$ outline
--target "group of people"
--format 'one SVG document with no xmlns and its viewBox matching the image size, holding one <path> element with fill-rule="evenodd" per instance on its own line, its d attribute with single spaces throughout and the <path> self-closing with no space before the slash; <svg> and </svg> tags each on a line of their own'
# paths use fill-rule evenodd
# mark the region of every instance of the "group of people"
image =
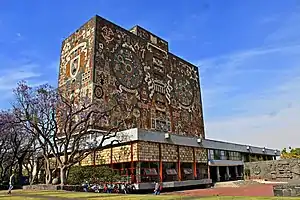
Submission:
<svg viewBox="0 0 300 200">
<path fill-rule="evenodd" d="M 132 193 L 135 189 L 134 185 L 126 183 L 108 184 L 105 183 L 101 184 L 89 184 L 86 180 L 86 182 L 82 184 L 84 192 L 92 191 L 98 193 L 102 193 L 100 192 L 107 193 L 123 193 L 125 194 Z"/>
<path fill-rule="evenodd" d="M 89 184 L 87 180 L 86 182 L 82 184 L 83 190 L 85 192 L 94 191 L 92 192 L 101 193 L 121 193 L 125 194 L 132 193 L 135 189 L 134 185 L 126 183 L 109 184 L 103 183 L 105 184 Z M 159 182 L 155 182 L 154 190 L 154 194 L 159 196 L 162 190 L 162 186 Z"/>
</svg>

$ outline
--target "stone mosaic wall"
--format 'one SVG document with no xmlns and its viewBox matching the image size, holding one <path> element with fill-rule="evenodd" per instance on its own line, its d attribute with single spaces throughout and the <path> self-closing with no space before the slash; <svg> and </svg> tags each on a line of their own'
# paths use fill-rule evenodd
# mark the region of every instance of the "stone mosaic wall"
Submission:
<svg viewBox="0 0 300 200">
<path fill-rule="evenodd" d="M 95 18 L 85 24 L 69 37 L 63 41 L 62 46 L 60 59 L 59 82 L 59 87 L 64 90 L 66 96 L 76 95 L 77 92 L 84 96 L 88 96 L 92 99 L 93 89 L 93 60 L 94 44 Z"/>
<path fill-rule="evenodd" d="M 249 169 L 251 178 L 258 178 L 277 181 L 283 181 L 300 180 L 300 159 L 287 159 L 285 160 L 277 160 L 267 161 L 251 162 L 245 163 L 245 169 Z"/>
<path fill-rule="evenodd" d="M 139 152 L 138 151 L 138 143 L 133 143 L 133 161 L 138 161 Z"/>
<path fill-rule="evenodd" d="M 83 166 L 91 166 L 95 163 L 93 163 L 94 159 L 94 155 L 92 154 L 89 155 L 80 162 L 80 165 Z"/>
<path fill-rule="evenodd" d="M 165 144 L 161 144 L 161 158 L 162 162 L 178 162 L 178 155 L 177 146 L 173 145 Z"/>
<path fill-rule="evenodd" d="M 122 145 L 124 146 L 114 147 L 113 147 L 112 151 L 112 155 L 113 163 L 127 162 L 131 162 L 131 146 L 129 145 Z"/>
<path fill-rule="evenodd" d="M 180 146 L 179 149 L 180 162 L 190 162 L 188 163 L 194 162 L 193 152 L 193 148 L 191 147 L 184 147 Z"/>
<path fill-rule="evenodd" d="M 111 162 L 111 148 L 106 148 L 108 149 L 105 149 L 101 151 L 97 151 L 95 157 L 96 155 L 95 160 L 95 164 L 97 165 L 106 164 L 110 164 Z"/>
<path fill-rule="evenodd" d="M 159 145 L 158 143 L 144 142 L 139 142 L 138 145 L 139 156 L 139 160 L 144 161 L 159 161 Z"/>
<path fill-rule="evenodd" d="M 204 136 L 200 88 L 198 68 L 174 55 L 168 52 L 168 43 L 138 26 L 131 30 L 131 32 L 113 24 L 97 16 L 91 20 L 82 27 L 63 42 L 61 56 L 59 83 L 60 87 L 65 86 L 66 90 L 71 94 L 81 90 L 85 92 L 96 101 L 100 102 L 104 109 L 109 109 L 114 108 L 107 120 L 101 120 L 95 128 L 108 129 L 117 125 L 120 121 L 124 122 L 122 128 L 126 129 L 134 127 L 162 131 L 167 131 L 181 135 Z"/>
<path fill-rule="evenodd" d="M 208 161 L 208 154 L 207 149 L 201 148 L 195 148 L 195 158 L 196 162 L 201 163 L 207 163 Z"/>
</svg>

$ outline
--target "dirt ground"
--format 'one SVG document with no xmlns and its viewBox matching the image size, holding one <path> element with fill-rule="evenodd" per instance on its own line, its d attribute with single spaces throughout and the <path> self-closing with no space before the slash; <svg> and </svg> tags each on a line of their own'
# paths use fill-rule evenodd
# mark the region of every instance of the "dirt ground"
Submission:
<svg viewBox="0 0 300 200">
<path fill-rule="evenodd" d="M 251 185 L 239 187 L 233 188 L 235 187 L 226 187 L 218 188 L 202 189 L 188 190 L 177 192 L 173 192 L 170 194 L 178 194 L 183 195 L 196 197 L 201 196 L 254 196 L 267 197 L 274 196 L 273 191 L 273 185 L 269 184 L 261 184 L 257 185 Z"/>
</svg>

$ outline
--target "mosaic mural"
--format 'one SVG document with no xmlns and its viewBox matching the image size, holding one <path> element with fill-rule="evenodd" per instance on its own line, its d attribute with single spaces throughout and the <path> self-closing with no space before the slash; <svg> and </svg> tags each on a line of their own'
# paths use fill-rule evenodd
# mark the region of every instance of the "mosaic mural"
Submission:
<svg viewBox="0 0 300 200">
<path fill-rule="evenodd" d="M 95 24 L 95 20 L 90 20 L 79 29 L 66 39 L 63 41 L 62 45 L 60 61 L 59 82 L 59 87 L 65 90 L 65 94 L 70 96 L 78 93 L 92 97 L 93 85 L 92 79 L 93 65 L 94 38 Z"/>
<path fill-rule="evenodd" d="M 181 135 L 197 136 L 202 135 L 204 138 L 204 132 L 198 68 L 191 64 L 168 52 L 168 43 L 142 28 L 137 26 L 129 31 L 122 28 L 100 17 L 95 17 L 63 42 L 59 83 L 61 87 L 67 85 L 68 90 L 74 92 L 82 90 L 95 101 L 99 102 L 107 110 L 113 109 L 107 120 L 99 122 L 95 128 L 104 129 L 109 129 L 122 123 L 122 129 L 135 128 L 140 128 L 168 132 Z"/>
</svg>

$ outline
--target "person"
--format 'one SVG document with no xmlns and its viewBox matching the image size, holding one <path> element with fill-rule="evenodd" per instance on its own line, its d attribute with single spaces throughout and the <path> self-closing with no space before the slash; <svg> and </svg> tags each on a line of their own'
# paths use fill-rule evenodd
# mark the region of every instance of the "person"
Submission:
<svg viewBox="0 0 300 200">
<path fill-rule="evenodd" d="M 84 192 L 88 192 L 88 189 L 89 185 L 87 180 L 86 182 L 82 184 Z"/>
<path fill-rule="evenodd" d="M 154 194 L 157 195 L 161 194 L 160 193 L 160 184 L 157 182 L 155 182 Z"/>
<path fill-rule="evenodd" d="M 15 176 L 13 171 L 12 174 L 10 177 L 9 181 L 9 185 L 8 194 L 11 194 L 11 190 L 12 191 L 15 180 Z"/>
</svg>

